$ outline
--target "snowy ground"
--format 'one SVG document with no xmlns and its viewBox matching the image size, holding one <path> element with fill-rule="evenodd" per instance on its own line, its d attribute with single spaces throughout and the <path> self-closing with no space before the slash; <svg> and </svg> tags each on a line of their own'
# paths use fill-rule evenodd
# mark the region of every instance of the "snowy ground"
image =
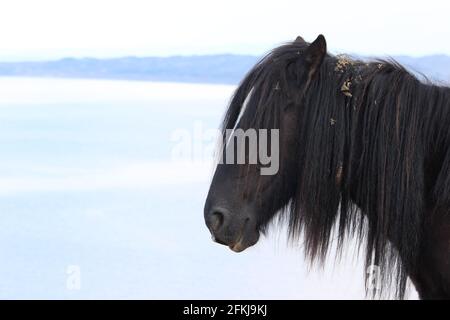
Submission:
<svg viewBox="0 0 450 320">
<path fill-rule="evenodd" d="M 343 263 L 336 265 L 330 259 L 324 270 L 307 270 L 301 251 L 301 245 L 287 247 L 283 228 L 273 228 L 271 234 L 243 253 L 237 254 L 222 246 L 213 243 L 203 221 L 203 206 L 212 170 L 208 157 L 211 140 L 205 132 L 216 128 L 233 89 L 229 86 L 115 81 L 8 78 L 0 79 L 0 298 L 132 298 L 235 299 L 248 298 L 263 299 L 318 298 L 343 299 L 364 298 L 363 279 L 364 269 L 351 248 Z M 186 139 L 192 138 L 191 156 L 173 159 L 178 133 L 182 133 Z M 411 298 L 417 297 L 413 289 Z"/>
</svg>

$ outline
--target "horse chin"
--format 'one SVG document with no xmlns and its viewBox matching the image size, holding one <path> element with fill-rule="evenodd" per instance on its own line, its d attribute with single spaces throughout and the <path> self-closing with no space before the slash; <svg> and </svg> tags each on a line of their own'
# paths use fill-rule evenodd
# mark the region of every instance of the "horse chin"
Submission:
<svg viewBox="0 0 450 320">
<path fill-rule="evenodd" d="M 229 245 L 229 248 L 233 251 L 237 253 L 241 252 L 250 247 L 254 245 L 258 242 L 260 234 L 259 231 L 255 231 L 251 234 L 243 234 L 237 242 L 231 245 Z"/>
</svg>

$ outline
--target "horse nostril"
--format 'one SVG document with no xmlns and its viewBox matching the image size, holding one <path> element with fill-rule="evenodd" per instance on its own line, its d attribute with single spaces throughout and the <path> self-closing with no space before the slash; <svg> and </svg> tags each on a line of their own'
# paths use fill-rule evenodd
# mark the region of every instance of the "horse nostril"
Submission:
<svg viewBox="0 0 450 320">
<path fill-rule="evenodd" d="M 218 211 L 214 211 L 211 215 L 210 220 L 210 225 L 212 230 L 215 231 L 219 230 L 223 224 L 224 220 L 224 214 Z"/>
</svg>

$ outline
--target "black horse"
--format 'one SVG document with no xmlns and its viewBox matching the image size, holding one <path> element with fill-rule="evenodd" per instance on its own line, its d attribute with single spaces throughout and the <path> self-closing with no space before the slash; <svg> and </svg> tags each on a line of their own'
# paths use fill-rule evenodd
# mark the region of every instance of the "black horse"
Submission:
<svg viewBox="0 0 450 320">
<path fill-rule="evenodd" d="M 424 79 L 420 80 L 394 61 L 362 61 L 343 56 L 334 56 L 327 53 L 325 39 L 321 34 L 311 45 L 299 37 L 293 42 L 276 48 L 261 60 L 246 76 L 237 89 L 228 108 L 222 127 L 224 137 L 228 131 L 237 129 L 278 130 L 279 141 L 268 141 L 279 144 L 279 171 L 273 175 L 265 175 L 260 172 L 267 164 L 259 160 L 217 165 L 204 210 L 205 221 L 215 240 L 237 252 L 255 244 L 275 216 L 287 222 L 291 239 L 297 240 L 302 237 L 306 254 L 310 261 L 323 262 L 332 239 L 336 238 L 338 249 L 342 248 L 344 240 L 354 236 L 366 251 L 366 266 L 379 266 L 382 288 L 394 289 L 395 297 L 404 298 L 408 276 L 423 299 L 450 299 L 450 88 L 435 85 Z M 223 142 L 222 152 L 227 152 L 230 140 Z M 245 159 L 249 161 L 249 147 L 244 147 Z M 392 293 L 391 289 L 381 293 Z"/>
</svg>

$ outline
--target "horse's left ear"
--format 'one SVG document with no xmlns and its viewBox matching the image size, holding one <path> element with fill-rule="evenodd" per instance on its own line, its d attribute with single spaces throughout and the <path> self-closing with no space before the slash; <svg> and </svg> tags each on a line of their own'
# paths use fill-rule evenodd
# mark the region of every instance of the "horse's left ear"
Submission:
<svg viewBox="0 0 450 320">
<path fill-rule="evenodd" d="M 321 33 L 315 41 L 311 43 L 304 53 L 304 60 L 309 68 L 309 74 L 312 75 L 315 73 L 320 66 L 326 54 L 327 48 L 325 37 Z"/>
<path fill-rule="evenodd" d="M 297 43 L 305 43 L 305 39 L 304 41 L 303 37 L 299 36 L 298 35 L 294 42 Z"/>
</svg>

